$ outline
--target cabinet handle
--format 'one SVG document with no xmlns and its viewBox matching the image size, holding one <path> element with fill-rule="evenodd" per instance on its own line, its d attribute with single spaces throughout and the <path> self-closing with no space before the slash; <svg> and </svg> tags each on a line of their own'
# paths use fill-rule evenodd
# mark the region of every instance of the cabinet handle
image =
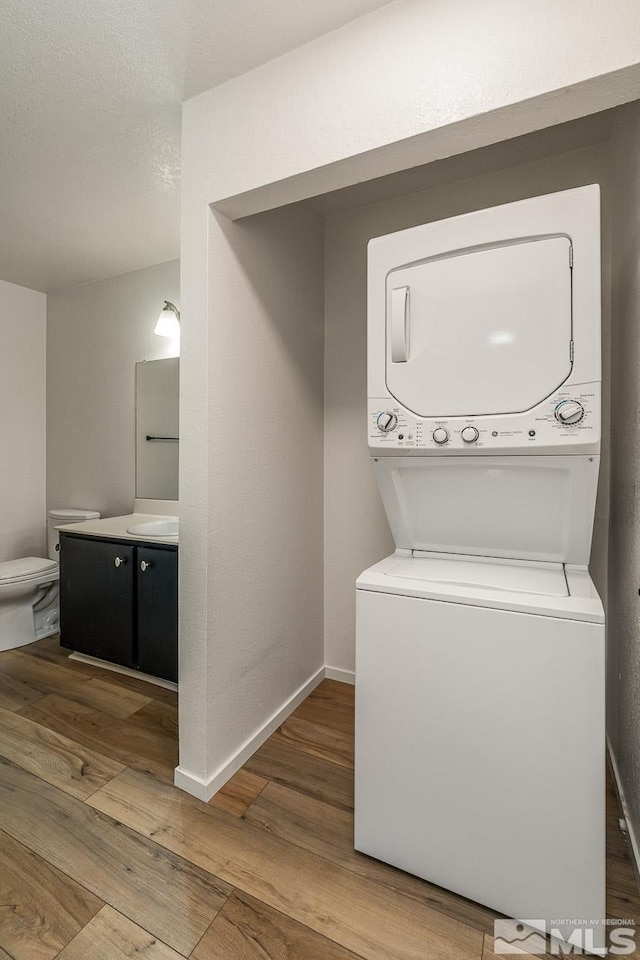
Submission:
<svg viewBox="0 0 640 960">
<path fill-rule="evenodd" d="M 114 564 L 116 568 L 118 568 L 123 565 L 126 564 L 126 558 L 116 557 L 114 560 Z"/>
<path fill-rule="evenodd" d="M 140 569 L 143 573 L 147 571 L 151 566 L 151 563 L 143 560 L 140 564 Z"/>
</svg>

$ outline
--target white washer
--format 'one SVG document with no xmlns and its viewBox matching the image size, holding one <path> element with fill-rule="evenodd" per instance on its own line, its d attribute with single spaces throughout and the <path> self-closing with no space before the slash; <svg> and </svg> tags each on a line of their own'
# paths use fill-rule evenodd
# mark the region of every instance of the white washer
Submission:
<svg viewBox="0 0 640 960">
<path fill-rule="evenodd" d="M 357 583 L 355 848 L 513 917 L 555 926 L 567 937 L 574 927 L 559 920 L 586 920 L 583 946 L 599 953 L 604 946 L 605 852 L 604 613 L 588 572 L 599 463 L 600 427 L 600 295 L 599 188 L 594 185 L 429 224 L 370 241 L 368 313 L 369 444 L 378 484 L 398 550 L 362 574 Z"/>
</svg>

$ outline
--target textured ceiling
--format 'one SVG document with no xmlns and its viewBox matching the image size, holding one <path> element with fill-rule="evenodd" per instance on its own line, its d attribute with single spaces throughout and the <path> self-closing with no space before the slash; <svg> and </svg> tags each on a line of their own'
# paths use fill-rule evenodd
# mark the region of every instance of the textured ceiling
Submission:
<svg viewBox="0 0 640 960">
<path fill-rule="evenodd" d="M 180 102 L 381 6 L 387 0 L 223 0 L 1 0 L 0 15 L 0 279 L 47 291 L 176 258 L 179 254 Z"/>
</svg>

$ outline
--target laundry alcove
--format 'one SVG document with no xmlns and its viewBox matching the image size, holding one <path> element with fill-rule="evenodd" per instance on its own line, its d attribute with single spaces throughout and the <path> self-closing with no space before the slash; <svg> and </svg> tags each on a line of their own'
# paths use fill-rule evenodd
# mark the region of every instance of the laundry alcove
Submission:
<svg viewBox="0 0 640 960">
<path fill-rule="evenodd" d="M 183 307 L 181 430 L 183 461 L 180 481 L 182 511 L 180 761 L 175 783 L 208 800 L 324 674 L 352 682 L 354 673 L 354 582 L 363 569 L 392 551 L 393 543 L 371 471 L 366 443 L 366 245 L 372 237 L 481 208 L 596 182 L 601 183 L 603 218 L 603 437 L 600 481 L 591 572 L 606 604 L 609 515 L 612 261 L 616 258 L 614 219 L 634 171 L 618 176 L 623 139 L 640 123 L 635 104 L 582 117 L 578 101 L 565 100 L 565 117 L 544 105 L 533 120 L 528 108 L 513 106 L 510 140 L 495 115 L 448 132 L 445 148 L 441 128 L 419 141 L 397 140 L 388 148 L 352 155 L 313 139 L 311 121 L 278 158 L 259 146 L 261 136 L 275 144 L 284 129 L 269 131 L 255 111 L 231 124 L 241 139 L 254 119 L 253 154 L 248 139 L 235 142 L 237 169 L 214 136 L 215 118 L 225 115 L 227 92 L 216 89 L 186 105 L 182 275 Z M 263 97 L 270 95 L 299 64 L 292 61 L 265 71 Z M 270 105 L 267 112 L 286 123 L 287 106 Z M 241 96 L 249 98 L 256 76 L 243 80 Z"/>
</svg>

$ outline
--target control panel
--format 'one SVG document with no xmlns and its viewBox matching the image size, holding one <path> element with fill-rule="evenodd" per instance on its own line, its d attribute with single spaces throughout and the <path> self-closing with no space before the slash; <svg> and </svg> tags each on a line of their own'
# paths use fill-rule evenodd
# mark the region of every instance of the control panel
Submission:
<svg viewBox="0 0 640 960">
<path fill-rule="evenodd" d="M 370 398 L 368 408 L 369 430 L 369 447 L 379 455 L 397 455 L 402 452 L 421 454 L 435 454 L 479 452 L 559 452 L 558 448 L 570 447 L 577 452 L 597 452 L 600 436 L 600 383 L 567 385 L 527 412 L 498 416 L 441 417 L 430 419 L 416 417 L 391 398 L 379 400 Z"/>
</svg>

